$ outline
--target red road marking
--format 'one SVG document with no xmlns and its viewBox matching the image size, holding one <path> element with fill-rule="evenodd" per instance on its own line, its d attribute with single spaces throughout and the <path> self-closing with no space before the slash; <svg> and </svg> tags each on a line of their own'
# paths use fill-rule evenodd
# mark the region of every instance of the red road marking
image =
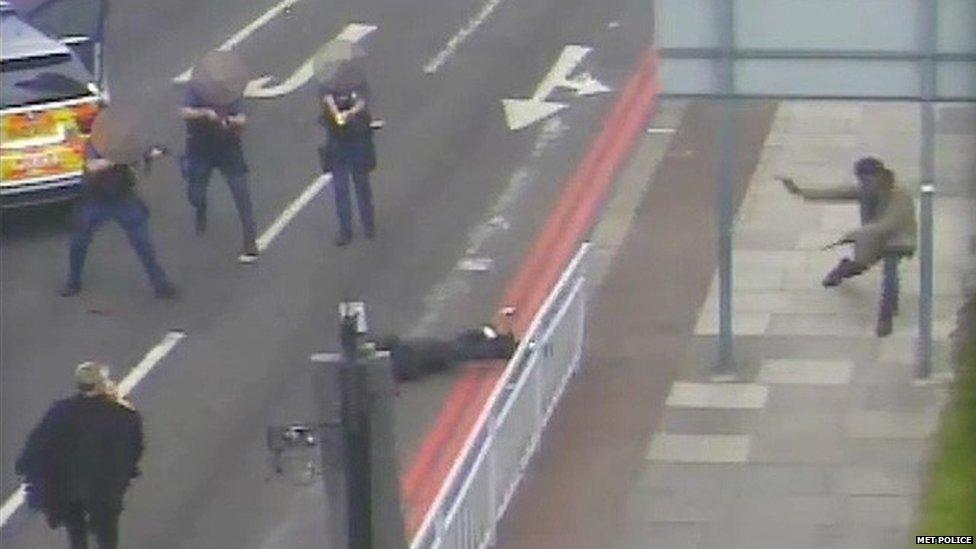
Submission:
<svg viewBox="0 0 976 549">
<path fill-rule="evenodd" d="M 513 325 L 515 332 L 522 335 L 583 239 L 590 230 L 618 170 L 636 142 L 655 105 L 658 91 L 656 53 L 649 51 L 644 54 L 605 122 L 602 129 L 565 185 L 563 193 L 525 258 L 518 272 L 507 287 L 502 304 L 517 307 Z M 415 534 L 446 477 L 462 446 L 496 384 L 503 368 L 471 368 L 456 384 L 402 480 L 403 496 L 406 508 L 406 528 L 411 537 Z"/>
</svg>

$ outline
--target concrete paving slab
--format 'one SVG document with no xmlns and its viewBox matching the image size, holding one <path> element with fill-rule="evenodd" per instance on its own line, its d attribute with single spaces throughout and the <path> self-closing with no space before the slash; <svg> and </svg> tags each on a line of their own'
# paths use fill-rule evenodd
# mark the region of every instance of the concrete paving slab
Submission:
<svg viewBox="0 0 976 549">
<path fill-rule="evenodd" d="M 876 496 L 914 496 L 919 494 L 921 489 L 921 475 L 918 467 L 908 466 L 873 466 L 863 465 L 845 467 L 833 473 L 835 488 L 837 492 L 845 495 Z"/>
<path fill-rule="evenodd" d="M 844 415 L 842 410 L 827 410 L 817 413 L 787 413 L 765 414 L 759 419 L 757 428 L 755 432 L 760 436 L 774 436 L 795 437 L 802 436 L 820 440 L 830 440 L 834 438 L 835 434 L 843 429 L 844 423 Z"/>
<path fill-rule="evenodd" d="M 765 334 L 774 335 L 807 336 L 827 336 L 857 338 L 873 337 L 873 333 L 875 320 L 873 316 L 844 314 L 811 314 L 807 315 L 785 314 L 772 314 Z"/>
<path fill-rule="evenodd" d="M 823 413 L 827 411 L 842 411 L 848 409 L 856 400 L 852 394 L 847 391 L 841 390 L 834 386 L 802 385 L 773 385 L 770 390 L 766 408 L 769 414 L 808 413 L 812 414 Z"/>
<path fill-rule="evenodd" d="M 813 547 L 817 536 L 816 526 L 806 522 L 780 523 L 764 520 L 760 521 L 742 522 L 728 520 L 720 523 L 706 525 L 700 549 L 773 549 Z"/>
<path fill-rule="evenodd" d="M 932 413 L 902 413 L 882 411 L 857 411 L 850 414 L 847 418 L 845 424 L 846 435 L 851 438 L 915 439 L 916 438 L 927 438 L 933 434 L 937 426 L 937 415 Z"/>
<path fill-rule="evenodd" d="M 629 523 L 625 525 L 622 540 L 618 543 L 614 542 L 615 546 L 625 549 L 650 549 L 654 548 L 667 549 L 699 549 L 703 533 L 703 524 L 694 522 L 646 522 L 644 523 Z"/>
<path fill-rule="evenodd" d="M 683 522 L 695 522 L 704 523 L 718 521 L 724 515 L 730 497 L 716 497 L 712 494 L 698 494 L 684 490 L 659 490 L 649 492 L 645 491 L 630 493 L 624 512 L 624 520 L 628 523 Z"/>
<path fill-rule="evenodd" d="M 780 435 L 766 436 L 753 436 L 750 457 L 750 461 L 755 463 L 787 465 L 834 465 L 842 462 L 844 455 L 844 442 L 841 434 L 835 433 L 828 437 L 811 438 L 803 436 L 784 436 Z"/>
<path fill-rule="evenodd" d="M 846 520 L 859 525 L 878 525 L 907 526 L 911 523 L 914 504 L 911 498 L 901 496 L 847 496 L 844 508 L 844 513 Z"/>
<path fill-rule="evenodd" d="M 887 383 L 889 384 L 865 385 L 859 385 L 854 389 L 862 394 L 858 407 L 866 411 L 875 411 L 901 413 L 924 413 L 939 409 L 940 397 L 936 394 L 940 388 L 934 386 L 920 387 L 903 383 Z"/>
<path fill-rule="evenodd" d="M 735 478 L 735 493 L 741 496 L 756 495 L 825 495 L 832 491 L 832 471 L 829 467 L 818 465 L 791 465 L 759 464 L 751 463 L 740 466 L 739 471 Z"/>
<path fill-rule="evenodd" d="M 652 461 L 687 463 L 744 463 L 749 459 L 750 441 L 749 436 L 733 435 L 683 435 L 667 433 L 658 433 L 653 438 L 646 458 Z"/>
<path fill-rule="evenodd" d="M 858 439 L 846 438 L 843 443 L 843 464 L 851 466 L 909 466 L 928 462 L 929 452 L 929 445 L 928 440 L 919 438 L 907 439 L 878 438 L 864 439 Z"/>
<path fill-rule="evenodd" d="M 802 385 L 845 385 L 850 383 L 854 365 L 852 361 L 838 361 L 787 359 L 765 361 L 761 368 L 758 381 L 769 384 Z"/>
<path fill-rule="evenodd" d="M 755 429 L 761 415 L 760 411 L 744 409 L 737 410 L 729 409 L 711 409 L 675 408 L 667 411 L 659 431 L 678 434 L 726 434 L 730 435 L 750 433 Z"/>
<path fill-rule="evenodd" d="M 821 525 L 836 524 L 844 519 L 844 501 L 842 496 L 832 495 L 786 495 L 764 494 L 740 494 L 731 501 L 729 511 L 726 516 L 729 520 L 744 523 L 762 522 L 767 521 L 772 523 Z"/>
<path fill-rule="evenodd" d="M 771 315 L 767 313 L 740 312 L 734 315 L 733 322 L 733 329 L 735 334 L 740 336 L 755 335 L 762 335 L 766 333 L 771 319 Z M 719 332 L 719 321 L 717 313 L 715 314 L 703 314 L 699 315 L 694 332 L 695 335 L 717 335 Z"/>
<path fill-rule="evenodd" d="M 730 495 L 733 490 L 742 466 L 738 464 L 729 464 L 675 463 L 656 462 L 647 465 L 636 481 L 635 486 L 636 491 L 650 492 L 665 489 L 676 492 L 681 491 L 686 491 L 694 493 L 703 493 Z"/>
<path fill-rule="evenodd" d="M 693 383 L 680 381 L 673 384 L 666 402 L 666 406 L 678 408 L 710 408 L 733 409 L 760 409 L 764 407 L 767 399 L 768 389 L 762 385 L 747 383 Z"/>
<path fill-rule="evenodd" d="M 811 546 L 820 549 L 899 549 L 914 546 L 914 538 L 909 537 L 907 528 L 895 528 L 872 525 L 846 523 L 835 525 L 818 526 L 815 544 Z"/>
</svg>

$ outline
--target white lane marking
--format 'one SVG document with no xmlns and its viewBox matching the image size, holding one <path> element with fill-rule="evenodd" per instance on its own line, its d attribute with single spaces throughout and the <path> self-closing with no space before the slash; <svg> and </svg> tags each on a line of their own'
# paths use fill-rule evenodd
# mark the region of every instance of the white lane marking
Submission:
<svg viewBox="0 0 976 549">
<path fill-rule="evenodd" d="M 551 102 L 544 100 L 558 87 L 573 89 L 580 97 L 610 91 L 609 87 L 600 82 L 588 73 L 584 73 L 570 80 L 569 75 L 592 49 L 582 45 L 566 45 L 555 62 L 539 84 L 529 99 L 502 99 L 507 125 L 512 130 L 519 130 L 552 115 L 568 106 L 565 102 Z"/>
<path fill-rule="evenodd" d="M 119 393 L 123 396 L 127 395 L 181 340 L 185 338 L 185 333 L 178 331 L 169 331 L 160 342 L 151 349 L 143 358 L 125 377 L 117 386 Z M 25 501 L 26 485 L 21 484 L 13 494 L 7 498 L 0 509 L 0 527 L 4 526 Z"/>
<path fill-rule="evenodd" d="M 250 98 L 272 98 L 281 96 L 292 92 L 303 85 L 314 76 L 313 61 L 315 53 L 301 64 L 297 70 L 281 84 L 268 86 L 275 79 L 270 76 L 264 75 L 249 82 L 244 92 L 244 96 Z M 321 47 L 325 47 L 328 43 L 339 41 L 358 42 L 377 29 L 378 26 L 360 23 L 350 23 L 335 37 Z"/>
<path fill-rule="evenodd" d="M 455 51 L 491 14 L 495 9 L 503 0 L 489 0 L 476 15 L 469 20 L 466 26 L 460 29 L 435 56 L 428 61 L 423 68 L 423 72 L 427 74 L 431 74 L 435 73 L 442 67 Z"/>
<path fill-rule="evenodd" d="M 278 235 L 303 208 L 324 188 L 328 185 L 331 180 L 331 173 L 326 173 L 319 176 L 295 199 L 263 233 L 256 241 L 259 252 L 264 252 L 270 244 Z"/>
<path fill-rule="evenodd" d="M 465 257 L 482 257 L 484 245 L 493 237 L 510 229 L 511 224 L 506 217 L 538 178 L 538 170 L 526 166 L 522 166 L 511 173 L 506 187 L 496 200 L 488 212 L 486 221 L 476 226 L 469 231 Z M 470 273 L 456 270 L 458 263 L 441 279 L 423 299 L 424 306 L 422 314 L 406 337 L 420 337 L 430 332 L 452 301 L 461 296 L 471 292 Z M 538 159 L 566 133 L 569 128 L 559 116 L 547 121 L 537 137 L 530 156 L 531 159 Z"/>
<path fill-rule="evenodd" d="M 17 489 L 4 503 L 0 509 L 0 527 L 4 526 L 12 515 L 14 514 L 25 501 L 26 491 L 26 484 L 21 484 Z"/>
<path fill-rule="evenodd" d="M 651 127 L 646 130 L 646 134 L 671 134 L 675 133 L 676 129 L 674 128 L 669 128 Z"/>
<path fill-rule="evenodd" d="M 164 336 L 161 342 L 152 348 L 143 358 L 125 377 L 118 385 L 118 390 L 123 396 L 129 393 L 181 340 L 185 338 L 185 333 L 181 331 L 171 331 Z"/>
<path fill-rule="evenodd" d="M 280 3 L 270 9 L 232 36 L 218 47 L 217 50 L 229 51 L 235 47 L 252 33 L 282 12 L 290 8 L 300 0 L 282 0 Z M 192 66 L 173 79 L 173 83 L 184 83 L 189 81 L 192 71 Z"/>
</svg>

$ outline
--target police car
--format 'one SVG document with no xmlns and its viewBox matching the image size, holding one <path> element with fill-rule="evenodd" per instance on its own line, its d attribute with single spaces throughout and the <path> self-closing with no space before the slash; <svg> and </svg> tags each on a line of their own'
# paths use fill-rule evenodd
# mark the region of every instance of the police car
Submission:
<svg viewBox="0 0 976 549">
<path fill-rule="evenodd" d="M 0 167 L 0 208 L 72 199 L 79 189 L 85 149 L 93 120 L 108 97 L 102 83 L 100 43 L 106 14 L 104 0 L 0 0 L 0 56 L 2 60 L 2 77 L 0 81 Z"/>
</svg>

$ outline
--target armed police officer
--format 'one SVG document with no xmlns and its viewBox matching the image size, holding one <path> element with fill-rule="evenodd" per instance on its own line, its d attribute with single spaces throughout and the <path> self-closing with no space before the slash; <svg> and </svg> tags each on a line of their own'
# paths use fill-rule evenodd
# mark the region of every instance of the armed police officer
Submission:
<svg viewBox="0 0 976 549">
<path fill-rule="evenodd" d="M 914 200 L 909 192 L 896 184 L 894 173 L 877 158 L 865 157 L 855 163 L 854 170 L 859 184 L 819 189 L 801 188 L 790 177 L 778 177 L 788 191 L 807 200 L 858 201 L 860 208 L 861 227 L 847 232 L 837 243 L 852 243 L 854 247 L 853 257 L 845 257 L 827 274 L 822 283 L 826 287 L 837 287 L 845 279 L 859 275 L 878 262 L 883 262 L 883 279 L 876 331 L 880 338 L 891 334 L 894 315 L 898 312 L 899 286 L 898 265 L 901 259 L 912 256 L 916 246 L 916 226 Z"/>
<path fill-rule="evenodd" d="M 186 92 L 180 114 L 185 121 L 187 130 L 186 153 L 183 164 L 184 175 L 188 185 L 187 194 L 188 200 L 195 210 L 195 231 L 202 235 L 207 229 L 207 190 L 212 172 L 215 168 L 222 173 L 233 198 L 242 227 L 243 245 L 240 260 L 243 264 L 256 261 L 258 254 L 254 216 L 241 140 L 241 134 L 247 121 L 243 108 L 243 91 L 247 81 L 246 69 L 234 53 L 214 50 L 208 54 L 194 67 L 192 78 Z"/>
<path fill-rule="evenodd" d="M 135 137 L 138 133 L 138 118 L 131 112 L 111 107 L 101 111 L 94 122 L 91 139 L 86 154 L 81 197 L 75 208 L 69 248 L 69 275 L 60 295 L 67 297 L 80 293 L 82 286 L 82 274 L 88 250 L 93 235 L 106 221 L 113 220 L 122 227 L 150 280 L 157 298 L 173 298 L 176 292 L 159 263 L 149 233 L 149 208 L 135 191 L 136 177 L 132 165 L 148 159 L 145 146 Z"/>
</svg>

